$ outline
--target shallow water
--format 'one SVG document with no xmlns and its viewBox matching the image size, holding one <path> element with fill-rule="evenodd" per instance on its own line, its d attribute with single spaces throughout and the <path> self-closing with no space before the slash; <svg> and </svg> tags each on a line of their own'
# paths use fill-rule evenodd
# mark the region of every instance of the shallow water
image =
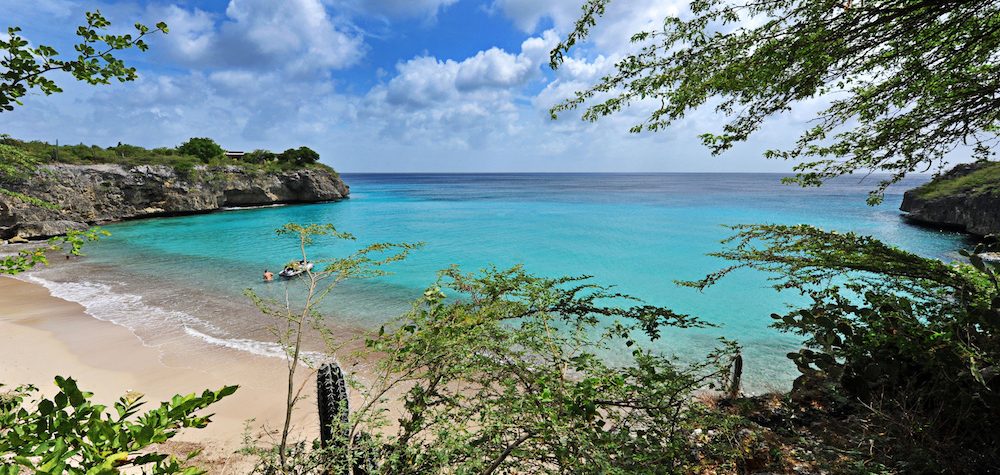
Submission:
<svg viewBox="0 0 1000 475">
<path fill-rule="evenodd" d="M 135 221 L 106 226 L 113 236 L 87 248 L 88 257 L 33 273 L 31 278 L 48 286 L 57 296 L 82 302 L 96 316 L 125 325 L 150 344 L 175 338 L 194 338 L 264 354 L 281 350 L 269 342 L 268 321 L 256 313 L 241 293 L 248 287 L 266 296 L 282 297 L 284 285 L 259 281 L 264 268 L 274 271 L 297 256 L 295 242 L 272 231 L 286 222 L 331 223 L 358 236 L 358 243 L 321 243 L 311 251 L 315 257 L 339 255 L 361 244 L 379 241 L 425 242 L 425 246 L 404 263 L 394 264 L 392 276 L 345 285 L 326 305 L 340 329 L 373 328 L 402 312 L 435 279 L 436 271 L 455 263 L 469 272 L 492 264 L 503 267 L 521 263 L 532 273 L 549 276 L 589 274 L 599 283 L 618 285 L 623 292 L 720 324 L 719 328 L 671 331 L 655 344 L 659 350 L 689 358 L 707 352 L 721 335 L 739 340 L 745 347 L 745 378 L 753 391 L 786 388 L 795 371 L 784 355 L 798 347 L 798 338 L 771 329 L 769 315 L 798 300 L 795 295 L 775 293 L 761 272 L 740 272 L 704 293 L 672 284 L 675 279 L 697 279 L 725 264 L 705 254 L 720 249 L 719 241 L 731 233 L 723 225 L 746 223 L 807 223 L 830 229 L 870 234 L 918 254 L 949 260 L 957 258 L 957 249 L 969 246 L 962 235 L 906 225 L 896 210 L 903 190 L 925 181 L 918 176 L 889 191 L 885 206 L 867 207 L 864 199 L 876 180 L 842 179 L 815 190 L 780 185 L 781 174 L 505 174 L 499 175 L 344 175 L 352 190 L 352 199 L 337 203 L 235 210 L 202 215 Z"/>
</svg>

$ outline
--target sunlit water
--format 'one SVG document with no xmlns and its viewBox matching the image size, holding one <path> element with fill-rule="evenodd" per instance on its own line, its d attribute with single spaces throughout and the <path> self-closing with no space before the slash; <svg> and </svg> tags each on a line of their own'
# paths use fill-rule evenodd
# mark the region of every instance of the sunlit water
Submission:
<svg viewBox="0 0 1000 475">
<path fill-rule="evenodd" d="M 685 360 L 706 353 L 721 335 L 737 340 L 745 347 L 746 377 L 753 391 L 787 387 L 795 371 L 784 355 L 798 347 L 798 339 L 770 328 L 770 315 L 801 299 L 793 294 L 779 294 L 770 288 L 763 273 L 740 271 L 704 293 L 674 285 L 674 279 L 697 279 L 725 264 L 705 254 L 721 249 L 719 241 L 731 234 L 723 225 L 745 223 L 808 223 L 828 229 L 866 233 L 918 254 L 949 260 L 957 258 L 956 250 L 969 245 L 960 234 L 923 229 L 904 223 L 897 208 L 903 190 L 921 183 L 923 178 L 912 178 L 886 195 L 886 204 L 872 209 L 864 201 L 875 180 L 843 179 L 814 190 L 781 185 L 779 174 L 515 174 L 507 175 L 344 175 L 352 190 L 352 199 L 336 203 L 237 210 L 200 215 L 134 221 L 107 226 L 113 236 L 87 248 L 88 257 L 36 272 L 30 278 L 46 285 L 58 296 L 83 303 L 94 316 L 128 326 L 151 345 L 178 338 L 199 338 L 211 343 L 272 355 L 280 350 L 269 344 L 268 322 L 251 308 L 242 292 L 248 287 L 266 296 L 282 296 L 283 283 L 264 284 L 259 277 L 265 268 L 275 271 L 298 255 L 295 242 L 272 231 L 285 223 L 330 223 L 357 236 L 360 244 L 381 241 L 425 242 L 425 246 L 404 262 L 393 265 L 391 276 L 346 285 L 325 304 L 331 320 L 343 332 L 373 328 L 402 312 L 434 280 L 437 271 L 455 263 L 470 272 L 492 264 L 502 267 L 523 264 L 528 271 L 545 276 L 592 274 L 598 283 L 617 285 L 621 291 L 718 324 L 718 328 L 671 331 L 655 344 L 656 348 Z M 317 257 L 341 255 L 359 244 L 321 242 L 311 252 Z"/>
</svg>

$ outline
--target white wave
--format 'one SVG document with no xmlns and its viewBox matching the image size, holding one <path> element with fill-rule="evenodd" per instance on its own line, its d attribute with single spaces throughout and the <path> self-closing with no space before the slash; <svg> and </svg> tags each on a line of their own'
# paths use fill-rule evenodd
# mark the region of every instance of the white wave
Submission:
<svg viewBox="0 0 1000 475">
<path fill-rule="evenodd" d="M 99 320 L 110 322 L 125 327 L 147 344 L 138 333 L 161 335 L 171 331 L 183 330 L 185 334 L 210 344 L 268 357 L 285 358 L 285 353 L 280 344 L 249 339 L 233 338 L 223 338 L 210 335 L 195 328 L 200 328 L 217 335 L 225 335 L 224 331 L 208 322 L 181 311 L 169 310 L 144 303 L 142 296 L 126 293 L 114 292 L 111 286 L 107 284 L 83 281 L 79 282 L 55 282 L 33 275 L 27 275 L 22 278 L 43 286 L 55 297 L 80 304 L 85 308 L 86 313 Z M 302 352 L 303 359 L 310 363 L 320 363 L 333 360 L 330 356 L 319 352 Z"/>
<path fill-rule="evenodd" d="M 241 206 L 224 206 L 219 208 L 220 210 L 225 211 L 241 210 L 256 209 L 264 208 L 283 207 L 288 205 L 284 203 L 276 203 L 274 204 L 259 205 Z"/>
<path fill-rule="evenodd" d="M 111 322 L 130 329 L 134 333 L 138 330 L 151 330 L 158 331 L 195 326 L 214 332 L 222 332 L 218 328 L 210 323 L 184 312 L 164 309 L 144 303 L 142 296 L 133 294 L 114 292 L 110 285 L 86 281 L 74 282 L 55 282 L 33 275 L 26 275 L 26 279 L 47 288 L 51 295 L 61 299 L 78 303 L 84 307 L 86 313 L 99 320 Z"/>
<path fill-rule="evenodd" d="M 286 353 L 282 346 L 276 343 L 270 342 L 264 342 L 252 339 L 234 338 L 220 338 L 208 335 L 186 326 L 185 332 L 189 335 L 200 339 L 205 342 L 214 345 L 251 353 L 262 356 L 282 359 L 286 358 Z M 329 356 L 323 353 L 307 351 L 300 355 L 305 363 L 321 363 L 334 360 Z"/>
</svg>

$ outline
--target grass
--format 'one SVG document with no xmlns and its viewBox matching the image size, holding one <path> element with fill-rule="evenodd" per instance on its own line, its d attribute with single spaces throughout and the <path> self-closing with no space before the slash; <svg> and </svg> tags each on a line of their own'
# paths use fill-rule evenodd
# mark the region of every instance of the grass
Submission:
<svg viewBox="0 0 1000 475">
<path fill-rule="evenodd" d="M 1000 195 L 1000 162 L 991 162 L 968 174 L 957 178 L 937 178 L 917 189 L 917 193 L 923 198 L 933 199 L 960 194 L 966 194 L 981 195 L 985 194 Z"/>
</svg>

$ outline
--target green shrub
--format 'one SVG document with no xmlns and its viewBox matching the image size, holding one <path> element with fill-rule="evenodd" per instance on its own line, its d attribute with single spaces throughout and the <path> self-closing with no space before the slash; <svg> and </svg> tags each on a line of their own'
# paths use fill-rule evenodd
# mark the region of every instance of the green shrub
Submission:
<svg viewBox="0 0 1000 475">
<path fill-rule="evenodd" d="M 905 472 L 931 472 L 982 473 L 1000 471 L 1000 432 L 988 428 L 1000 427 L 1000 284 L 994 266 L 983 261 L 977 254 L 985 248 L 966 253 L 971 264 L 949 264 L 910 253 L 865 236 L 827 232 L 808 226 L 740 226 L 730 249 L 715 255 L 737 263 L 692 285 L 704 288 L 735 269 L 746 267 L 775 273 L 776 289 L 798 291 L 810 299 L 808 304 L 785 314 L 775 315 L 776 327 L 805 337 L 805 348 L 789 355 L 801 373 L 791 394 L 804 400 L 825 398 L 854 405 L 879 427 L 876 446 L 886 465 Z"/>
<path fill-rule="evenodd" d="M 207 163 L 224 155 L 225 150 L 213 140 L 209 138 L 200 138 L 196 137 L 191 139 L 177 147 L 178 153 L 196 157 Z"/>
<path fill-rule="evenodd" d="M 217 391 L 206 390 L 200 395 L 178 395 L 156 408 L 137 416 L 143 403 L 141 394 L 128 393 L 117 401 L 110 412 L 103 406 L 90 402 L 92 394 L 79 389 L 75 380 L 56 376 L 55 383 L 59 390 L 53 398 L 44 398 L 28 401 L 37 391 L 33 386 L 23 386 L 0 396 L 0 474 L 13 475 L 21 472 L 87 474 L 112 474 L 131 467 L 155 474 L 184 473 L 204 473 L 171 456 L 150 449 L 172 438 L 183 428 L 203 428 L 210 422 L 210 416 L 195 416 L 197 412 L 235 392 L 237 386 L 227 386 Z"/>
<path fill-rule="evenodd" d="M 925 198 L 936 198 L 966 193 L 993 195 L 1000 195 L 1000 162 L 983 163 L 977 170 L 958 177 L 950 177 L 946 175 L 937 178 L 914 190 L 921 196 Z"/>
</svg>

